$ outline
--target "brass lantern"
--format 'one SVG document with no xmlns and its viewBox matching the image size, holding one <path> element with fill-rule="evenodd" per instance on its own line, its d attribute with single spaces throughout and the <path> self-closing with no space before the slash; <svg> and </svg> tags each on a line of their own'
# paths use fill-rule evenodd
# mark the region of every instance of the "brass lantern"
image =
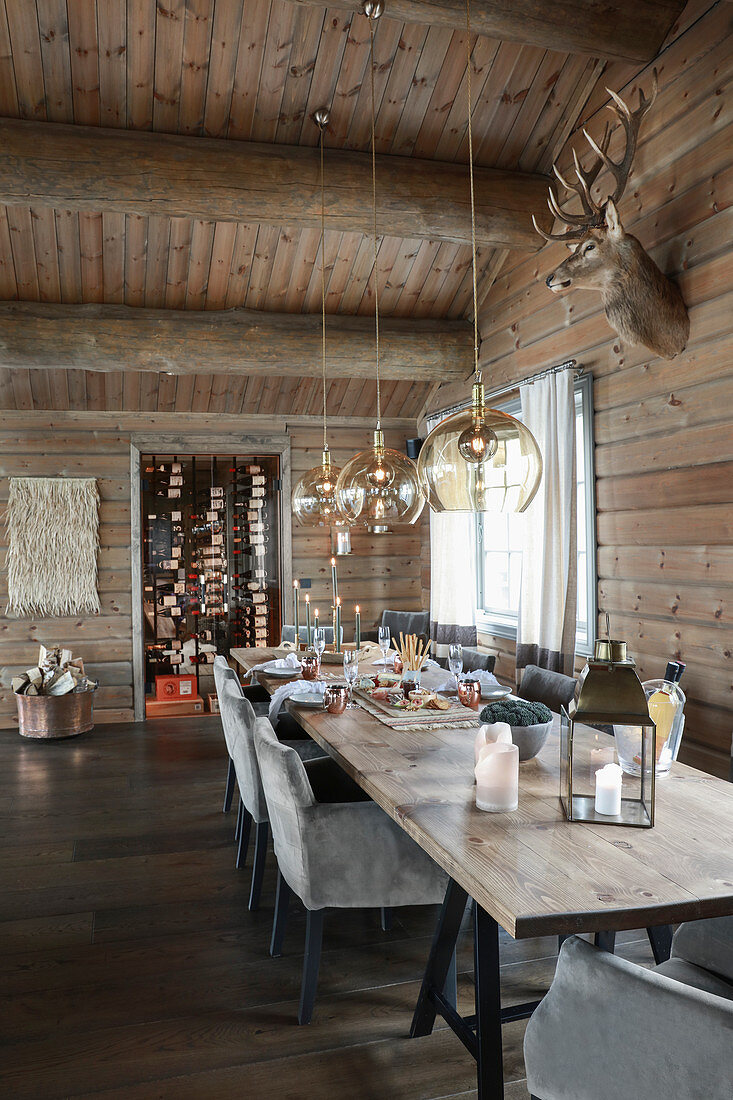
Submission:
<svg viewBox="0 0 733 1100">
<path fill-rule="evenodd" d="M 626 642 L 609 639 L 596 640 L 593 660 L 589 660 L 581 675 L 577 697 L 567 709 L 561 707 L 561 803 L 567 820 L 650 828 L 654 825 L 655 797 L 655 724 L 650 717 L 645 692 L 636 672 L 634 660 L 627 655 Z M 622 734 L 636 738 L 639 763 L 639 775 L 631 775 L 617 768 L 620 797 L 613 813 L 601 802 L 600 771 L 605 762 L 615 768 L 615 739 L 608 727 L 614 728 L 617 737 Z"/>
</svg>

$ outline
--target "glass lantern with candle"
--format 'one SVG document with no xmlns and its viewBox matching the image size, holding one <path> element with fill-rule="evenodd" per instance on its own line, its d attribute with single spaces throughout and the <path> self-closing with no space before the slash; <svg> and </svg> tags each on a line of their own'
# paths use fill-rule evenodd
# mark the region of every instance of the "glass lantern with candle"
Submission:
<svg viewBox="0 0 733 1100">
<path fill-rule="evenodd" d="M 634 660 L 628 656 L 625 642 L 609 639 L 596 640 L 594 654 L 581 675 L 577 697 L 567 709 L 561 707 L 561 804 L 568 820 L 650 828 L 654 823 L 655 791 L 654 757 L 655 745 L 655 724 L 651 718 L 644 689 L 637 675 Z M 615 743 L 611 728 L 634 727 L 639 733 L 640 772 L 638 776 L 623 775 L 612 752 Z"/>
</svg>

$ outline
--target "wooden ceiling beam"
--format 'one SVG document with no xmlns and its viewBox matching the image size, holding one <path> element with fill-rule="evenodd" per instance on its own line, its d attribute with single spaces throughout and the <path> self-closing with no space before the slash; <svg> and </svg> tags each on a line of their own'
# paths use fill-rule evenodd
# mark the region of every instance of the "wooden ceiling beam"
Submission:
<svg viewBox="0 0 733 1100">
<path fill-rule="evenodd" d="M 182 311 L 93 304 L 80 305 L 8 301 L 0 303 L 0 368 L 80 369 L 97 372 L 135 371 L 180 374 L 208 374 L 313 377 L 321 374 L 321 314 L 282 314 L 246 310 Z M 380 319 L 380 367 L 383 380 L 450 381 L 467 379 L 472 369 L 472 341 L 470 327 L 463 321 Z M 375 374 L 374 322 L 372 317 L 329 315 L 327 327 L 327 375 L 332 378 L 373 378 Z"/>
<path fill-rule="evenodd" d="M 686 0 L 617 0 L 612 6 L 605 0 L 473 0 L 471 7 L 471 25 L 474 32 L 496 39 L 521 43 L 557 51 L 590 55 L 612 60 L 647 63 L 656 56 L 673 24 L 685 6 Z M 387 0 L 384 13 L 392 19 L 407 23 L 428 24 L 463 31 L 466 26 L 466 0 Z M 361 0 L 329 0 L 328 7 L 359 13 L 362 9 Z M 301 4 L 323 7 L 323 0 L 293 0 Z"/>
<path fill-rule="evenodd" d="M 318 151 L 313 148 L 68 125 L 0 118 L 0 147 L 3 153 L 3 170 L 0 176 L 0 204 L 88 211 L 126 213 L 318 229 L 321 206 Z M 393 156 L 378 157 L 378 231 L 388 236 L 469 244 L 471 239 L 468 179 L 465 165 Z M 491 169 L 475 169 L 477 245 L 535 252 L 544 243 L 531 224 L 531 214 L 546 209 L 546 176 Z M 326 228 L 368 234 L 372 229 L 371 160 L 369 154 L 329 148 L 326 161 Z"/>
</svg>

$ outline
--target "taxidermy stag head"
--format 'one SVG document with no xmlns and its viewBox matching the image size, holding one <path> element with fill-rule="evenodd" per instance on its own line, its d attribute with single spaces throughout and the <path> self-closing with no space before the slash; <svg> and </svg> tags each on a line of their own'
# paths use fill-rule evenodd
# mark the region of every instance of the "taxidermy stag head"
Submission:
<svg viewBox="0 0 733 1100">
<path fill-rule="evenodd" d="M 584 170 L 573 150 L 576 181 L 566 181 L 554 164 L 553 169 L 561 185 L 580 199 L 583 213 L 564 212 L 550 186 L 548 204 L 553 214 L 569 227 L 564 233 L 547 233 L 533 220 L 536 230 L 547 240 L 563 240 L 573 253 L 547 277 L 546 284 L 555 294 L 574 287 L 600 291 L 608 322 L 622 338 L 633 344 L 643 344 L 660 357 L 670 359 L 684 350 L 689 334 L 689 316 L 678 287 L 667 278 L 647 254 L 636 237 L 624 231 L 617 208 L 626 186 L 634 154 L 641 121 L 654 102 L 657 94 L 657 74 L 654 70 L 652 93 L 648 99 L 639 90 L 639 107 L 633 113 L 615 92 L 607 89 L 613 100 L 611 106 L 625 131 L 625 150 L 620 162 L 608 156 L 611 128 L 607 125 L 600 145 L 582 131 L 597 157 L 590 170 Z M 595 201 L 591 194 L 592 186 L 604 166 L 615 179 L 615 190 L 604 202 Z"/>
</svg>

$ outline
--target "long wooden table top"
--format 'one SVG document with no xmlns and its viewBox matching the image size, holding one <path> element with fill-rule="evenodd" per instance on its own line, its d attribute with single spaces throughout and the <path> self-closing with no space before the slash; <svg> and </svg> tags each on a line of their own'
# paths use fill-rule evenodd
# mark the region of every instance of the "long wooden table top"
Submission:
<svg viewBox="0 0 733 1100">
<path fill-rule="evenodd" d="M 338 715 L 292 707 L 300 724 L 395 821 L 509 933 L 517 938 L 582 931 L 621 930 L 733 913 L 733 785 L 681 764 L 674 765 L 671 776 L 657 783 L 656 823 L 653 829 L 566 822 L 559 801 L 559 719 L 538 758 L 520 765 L 519 808 L 512 813 L 492 814 L 476 810 L 473 770 L 474 731 L 445 729 L 419 733 L 393 730 L 360 708 Z M 274 655 L 270 650 L 232 650 L 232 655 L 246 670 Z M 268 691 L 284 682 L 256 674 Z"/>
</svg>

